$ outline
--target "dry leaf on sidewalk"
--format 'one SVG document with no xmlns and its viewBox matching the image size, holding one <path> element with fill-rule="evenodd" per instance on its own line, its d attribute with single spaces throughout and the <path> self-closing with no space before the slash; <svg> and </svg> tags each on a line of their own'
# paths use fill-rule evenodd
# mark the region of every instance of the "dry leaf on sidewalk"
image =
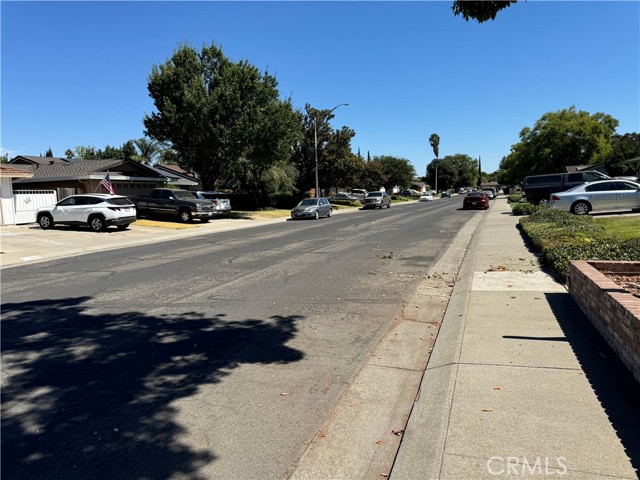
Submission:
<svg viewBox="0 0 640 480">
<path fill-rule="evenodd" d="M 491 412 L 494 410 L 490 408 L 485 408 L 481 410 L 483 411 L 481 412 Z"/>
</svg>

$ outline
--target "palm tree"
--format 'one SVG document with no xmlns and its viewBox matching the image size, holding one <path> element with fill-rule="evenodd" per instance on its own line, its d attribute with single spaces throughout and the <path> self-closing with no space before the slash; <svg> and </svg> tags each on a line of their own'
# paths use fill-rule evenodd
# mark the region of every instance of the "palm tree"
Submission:
<svg viewBox="0 0 640 480">
<path fill-rule="evenodd" d="M 440 138 L 437 134 L 433 133 L 429 138 L 429 142 L 433 150 L 436 160 L 439 156 L 439 148 Z"/>
<path fill-rule="evenodd" d="M 142 163 L 149 165 L 153 165 L 155 163 L 155 159 L 161 154 L 162 148 L 160 144 L 155 140 L 144 137 L 139 139 L 133 140 L 133 142 L 138 149 L 139 153 L 138 156 Z"/>
</svg>

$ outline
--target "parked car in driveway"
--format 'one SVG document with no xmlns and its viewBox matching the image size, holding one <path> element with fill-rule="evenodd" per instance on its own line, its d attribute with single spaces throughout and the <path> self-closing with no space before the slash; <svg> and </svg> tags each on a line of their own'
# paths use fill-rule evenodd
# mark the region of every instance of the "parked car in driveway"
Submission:
<svg viewBox="0 0 640 480">
<path fill-rule="evenodd" d="M 421 194 L 418 200 L 420 202 L 428 202 L 433 201 L 434 197 L 433 196 L 430 192 L 426 192 Z"/>
<path fill-rule="evenodd" d="M 355 188 L 351 190 L 351 195 L 355 197 L 360 201 L 361 201 L 367 196 L 368 192 L 367 190 Z"/>
<path fill-rule="evenodd" d="M 216 215 L 215 208 L 211 201 L 196 198 L 192 192 L 179 189 L 156 188 L 152 190 L 150 195 L 146 196 L 134 196 L 130 197 L 131 201 L 135 206 L 137 216 L 144 216 L 157 217 L 168 216 L 177 217 L 178 220 L 184 223 L 191 222 L 195 217 L 206 223 Z"/>
<path fill-rule="evenodd" d="M 337 192 L 332 198 L 331 196 L 331 200 L 337 200 L 352 201 L 356 201 L 360 200 L 356 197 L 345 192 Z"/>
<path fill-rule="evenodd" d="M 463 209 L 477 208 L 488 209 L 489 207 L 489 199 L 486 193 L 482 191 L 476 191 L 467 193 L 463 200 Z"/>
<path fill-rule="evenodd" d="M 231 212 L 231 202 L 227 194 L 223 192 L 211 191 L 195 191 L 194 194 L 198 199 L 207 200 L 213 203 L 214 207 L 214 213 L 221 215 L 227 214 Z"/>
<path fill-rule="evenodd" d="M 42 229 L 52 228 L 55 224 L 74 225 L 85 225 L 97 232 L 105 230 L 109 225 L 115 225 L 118 229 L 123 230 L 136 220 L 136 210 L 134 205 L 126 196 L 97 193 L 93 194 L 80 194 L 68 196 L 54 205 L 38 209 L 36 213 L 36 221 Z"/>
<path fill-rule="evenodd" d="M 318 219 L 321 217 L 331 217 L 333 208 L 329 201 L 325 198 L 309 198 L 301 200 L 298 205 L 291 210 L 291 219 L 308 218 Z"/>
<path fill-rule="evenodd" d="M 585 215 L 592 211 L 627 210 L 640 209 L 640 183 L 624 180 L 611 179 L 592 182 L 580 185 L 566 191 L 552 194 L 549 204 L 549 208 L 568 211 L 577 215 Z"/>
<path fill-rule="evenodd" d="M 377 191 L 375 192 L 369 192 L 362 202 L 365 209 L 372 208 L 379 208 L 381 209 L 385 207 L 390 208 L 391 206 L 391 202 L 390 198 L 386 192 Z"/>
</svg>

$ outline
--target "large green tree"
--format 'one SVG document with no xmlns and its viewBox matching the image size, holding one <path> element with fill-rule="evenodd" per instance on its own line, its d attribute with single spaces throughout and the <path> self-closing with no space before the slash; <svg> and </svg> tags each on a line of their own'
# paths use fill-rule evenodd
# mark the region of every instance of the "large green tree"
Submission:
<svg viewBox="0 0 640 480">
<path fill-rule="evenodd" d="M 605 160 L 611 151 L 611 138 L 618 124 L 617 120 L 611 116 L 603 113 L 591 114 L 585 111 L 579 111 L 573 106 L 568 109 L 545 113 L 532 128 L 526 127 L 520 131 L 520 142 L 512 146 L 509 156 L 501 167 L 509 171 L 508 177 L 512 184 L 517 184 L 527 175 L 543 174 L 565 171 L 565 167 L 571 165 L 589 165 Z"/>
<path fill-rule="evenodd" d="M 351 148 L 351 140 L 355 135 L 355 131 L 347 127 L 343 127 L 339 130 L 334 130 L 330 122 L 335 116 L 334 109 L 317 109 L 306 103 L 305 111 L 302 115 L 302 135 L 299 142 L 295 146 L 292 158 L 299 173 L 297 187 L 299 191 L 308 191 L 315 186 L 316 150 L 316 138 L 317 140 L 317 151 L 318 179 L 321 190 L 331 187 L 340 187 L 353 186 L 357 177 L 357 170 L 363 166 L 353 154 Z"/>
<path fill-rule="evenodd" d="M 132 141 L 130 139 L 120 147 L 113 147 L 108 145 L 103 149 L 97 149 L 93 146 L 77 146 L 75 149 L 75 156 L 80 159 L 116 159 L 131 158 L 136 155 L 136 151 Z M 65 153 L 67 158 L 73 158 L 74 152 L 69 148 Z"/>
<path fill-rule="evenodd" d="M 455 15 L 462 15 L 465 20 L 474 19 L 479 23 L 482 23 L 489 20 L 494 20 L 498 12 L 503 9 L 508 7 L 512 4 L 517 2 L 517 0 L 484 0 L 480 1 L 468 0 L 457 0 L 453 2 L 452 9 Z"/>
<path fill-rule="evenodd" d="M 232 185 L 237 189 L 252 193 L 260 201 L 294 184 L 291 178 L 284 181 L 283 176 L 295 175 L 295 169 L 288 166 L 292 148 L 301 132 L 300 117 L 292 108 L 290 99 L 280 100 L 275 77 L 266 72 L 262 73 L 247 61 L 232 61 L 224 55 L 222 48 L 214 44 L 205 47 L 199 52 L 189 45 L 182 44 L 174 52 L 171 58 L 158 65 L 154 65 L 148 79 L 148 89 L 157 111 L 144 117 L 145 134 L 170 146 L 178 155 L 182 166 L 198 174 L 205 189 Z"/>
<path fill-rule="evenodd" d="M 611 141 L 612 147 L 610 152 L 605 159 L 606 168 L 609 175 L 616 176 L 635 175 L 635 167 L 631 165 L 623 163 L 624 161 L 640 157 L 640 134 L 636 133 L 627 133 L 623 135 L 617 134 L 613 135 Z"/>
<path fill-rule="evenodd" d="M 360 184 L 363 188 L 369 191 L 378 191 L 383 186 L 388 183 L 388 178 L 384 166 L 379 160 L 372 159 L 364 163 L 364 168 L 361 175 Z"/>
<path fill-rule="evenodd" d="M 438 187 L 439 190 L 448 189 L 456 189 L 469 186 L 476 185 L 478 180 L 478 161 L 467 154 L 446 155 L 443 159 L 435 159 L 427 165 L 426 176 L 427 181 L 431 186 L 435 185 L 436 165 L 437 163 Z"/>
<path fill-rule="evenodd" d="M 413 182 L 416 175 L 415 169 L 408 159 L 392 156 L 375 156 L 372 160 L 380 163 L 383 168 L 384 176 L 381 180 L 381 184 L 389 193 L 396 186 L 402 189 L 409 188 Z"/>
</svg>

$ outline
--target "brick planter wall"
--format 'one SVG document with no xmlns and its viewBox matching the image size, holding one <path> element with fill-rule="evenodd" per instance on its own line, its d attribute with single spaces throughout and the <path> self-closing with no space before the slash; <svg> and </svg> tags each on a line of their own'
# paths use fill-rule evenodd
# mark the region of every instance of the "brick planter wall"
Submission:
<svg viewBox="0 0 640 480">
<path fill-rule="evenodd" d="M 637 381 L 640 382 L 640 299 L 626 291 L 609 278 L 602 272 L 634 274 L 640 274 L 640 262 L 594 261 L 571 261 L 569 266 L 568 285 L 569 293 L 585 314 L 626 366 L 630 369 Z"/>
</svg>

